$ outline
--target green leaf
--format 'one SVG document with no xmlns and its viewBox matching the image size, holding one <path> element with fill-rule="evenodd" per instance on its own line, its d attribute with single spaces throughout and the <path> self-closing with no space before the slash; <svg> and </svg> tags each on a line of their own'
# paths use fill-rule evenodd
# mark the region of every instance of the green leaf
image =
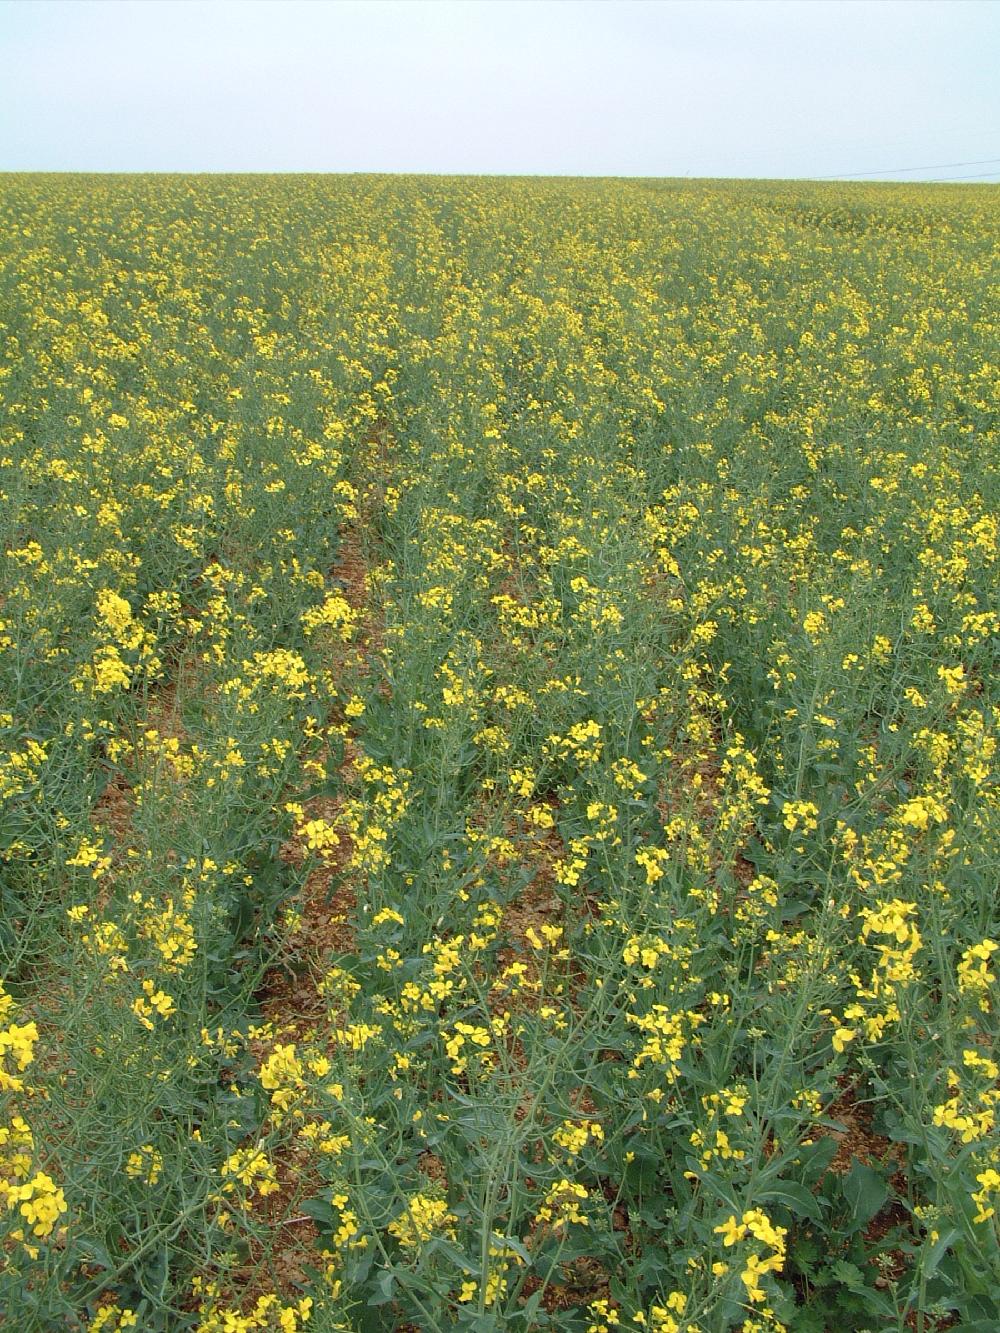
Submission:
<svg viewBox="0 0 1000 1333">
<path fill-rule="evenodd" d="M 821 1255 L 820 1248 L 815 1239 L 797 1236 L 792 1253 L 795 1263 L 799 1270 L 811 1275 L 813 1269 L 820 1259 Z"/>
<path fill-rule="evenodd" d="M 830 1271 L 836 1280 L 853 1291 L 858 1291 L 864 1288 L 866 1284 L 863 1272 L 855 1265 L 845 1260 L 838 1260 L 830 1266 Z"/>
<path fill-rule="evenodd" d="M 492 1243 L 499 1247 L 509 1249 L 521 1259 L 524 1264 L 530 1265 L 532 1261 L 531 1253 L 526 1248 L 521 1241 L 514 1237 L 498 1234 L 494 1232 L 491 1237 Z"/>
<path fill-rule="evenodd" d="M 117 1265 L 101 1242 L 95 1238 L 86 1236 L 80 1238 L 77 1243 L 77 1249 L 87 1256 L 91 1265 L 107 1270 L 115 1269 Z"/>
<path fill-rule="evenodd" d="M 844 1178 L 842 1184 L 843 1193 L 852 1213 L 851 1231 L 862 1230 L 883 1206 L 888 1196 L 888 1187 L 884 1178 L 878 1172 L 857 1160 Z"/>
<path fill-rule="evenodd" d="M 764 1202 L 777 1202 L 790 1210 L 795 1216 L 806 1218 L 815 1222 L 821 1222 L 822 1211 L 815 1197 L 801 1184 L 791 1181 L 778 1181 L 757 1193 L 757 1198 Z"/>
<path fill-rule="evenodd" d="M 498 1316 L 489 1312 L 482 1314 L 475 1312 L 469 1312 L 464 1314 L 462 1325 L 473 1333 L 496 1333 L 500 1326 L 498 1322 Z M 534 1327 L 538 1326 L 536 1322 Z"/>
<path fill-rule="evenodd" d="M 795 1333 L 827 1333 L 828 1328 L 827 1313 L 811 1304 L 796 1311 Z"/>
<path fill-rule="evenodd" d="M 928 1279 L 934 1274 L 950 1246 L 959 1233 L 957 1228 L 950 1228 L 941 1234 L 928 1249 L 921 1260 L 921 1267 L 924 1277 Z"/>
<path fill-rule="evenodd" d="M 321 1198 L 314 1197 L 303 1201 L 301 1205 L 301 1211 L 322 1226 L 331 1227 L 339 1219 L 330 1202 Z"/>
<path fill-rule="evenodd" d="M 368 1303 L 373 1306 L 377 1306 L 385 1304 L 392 1300 L 395 1284 L 395 1273 L 391 1270 L 386 1270 L 378 1274 L 372 1286 L 372 1293 L 368 1298 Z"/>
<path fill-rule="evenodd" d="M 545 1293 L 545 1288 L 540 1288 L 529 1296 L 523 1305 L 521 1311 L 526 1327 L 531 1328 L 537 1326 L 535 1321 L 541 1310 L 541 1303 Z"/>
<path fill-rule="evenodd" d="M 837 1149 L 837 1143 L 830 1137 L 823 1135 L 810 1144 L 798 1144 L 773 1158 L 769 1164 L 769 1173 L 779 1177 L 785 1173 L 793 1176 L 811 1190 L 824 1174 Z M 838 1122 L 825 1121 L 836 1130 L 841 1128 Z"/>
</svg>

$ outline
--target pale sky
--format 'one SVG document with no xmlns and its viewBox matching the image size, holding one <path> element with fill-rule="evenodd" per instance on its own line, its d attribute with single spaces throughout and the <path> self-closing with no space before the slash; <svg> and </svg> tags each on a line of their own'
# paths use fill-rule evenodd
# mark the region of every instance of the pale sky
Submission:
<svg viewBox="0 0 1000 1333">
<path fill-rule="evenodd" d="M 0 169 L 96 171 L 344 171 L 676 176 L 866 176 L 911 179 L 1000 179 L 1000 4 L 992 0 L 513 0 L 41 0 L 0 0 Z"/>
</svg>

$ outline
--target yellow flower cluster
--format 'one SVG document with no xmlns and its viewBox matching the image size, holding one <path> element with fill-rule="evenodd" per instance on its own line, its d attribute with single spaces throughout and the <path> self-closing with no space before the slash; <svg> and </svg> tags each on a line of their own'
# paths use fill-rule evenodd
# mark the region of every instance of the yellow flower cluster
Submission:
<svg viewBox="0 0 1000 1333">
<path fill-rule="evenodd" d="M 725 1247 L 735 1246 L 750 1237 L 771 1252 L 763 1253 L 755 1249 L 748 1249 L 743 1256 L 744 1267 L 740 1275 L 749 1301 L 758 1302 L 766 1300 L 766 1292 L 760 1284 L 765 1275 L 782 1272 L 785 1260 L 787 1229 L 773 1224 L 761 1209 L 752 1209 L 743 1213 L 739 1220 L 732 1214 L 721 1224 L 714 1228 L 715 1234 L 721 1235 Z"/>
<path fill-rule="evenodd" d="M 404 1249 L 414 1249 L 438 1235 L 456 1238 L 455 1225 L 457 1218 L 449 1210 L 446 1201 L 421 1192 L 409 1197 L 405 1210 L 388 1225 L 388 1231 Z"/>
</svg>

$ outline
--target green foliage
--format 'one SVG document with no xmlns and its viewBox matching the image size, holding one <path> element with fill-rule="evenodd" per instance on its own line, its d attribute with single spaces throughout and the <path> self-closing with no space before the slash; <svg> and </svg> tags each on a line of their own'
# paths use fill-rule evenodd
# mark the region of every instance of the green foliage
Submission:
<svg viewBox="0 0 1000 1333">
<path fill-rule="evenodd" d="M 405 1329 L 793 1333 L 996 1328 L 1000 1285 L 997 1030 L 996 562 L 997 558 L 996 191 L 983 188 L 430 179 L 6 177 L 0 203 L 0 967 L 0 1308 L 18 1329 L 227 1333 Z"/>
</svg>

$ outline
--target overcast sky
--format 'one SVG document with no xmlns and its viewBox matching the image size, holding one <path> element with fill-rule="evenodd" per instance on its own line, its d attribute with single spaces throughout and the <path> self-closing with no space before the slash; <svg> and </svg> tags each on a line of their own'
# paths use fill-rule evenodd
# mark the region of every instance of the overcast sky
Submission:
<svg viewBox="0 0 1000 1333">
<path fill-rule="evenodd" d="M 1000 5 L 994 0 L 637 0 L 84 0 L 0 0 L 0 169 L 112 171 L 349 171 L 704 176 L 878 176 L 885 179 L 1000 178 Z"/>
</svg>

